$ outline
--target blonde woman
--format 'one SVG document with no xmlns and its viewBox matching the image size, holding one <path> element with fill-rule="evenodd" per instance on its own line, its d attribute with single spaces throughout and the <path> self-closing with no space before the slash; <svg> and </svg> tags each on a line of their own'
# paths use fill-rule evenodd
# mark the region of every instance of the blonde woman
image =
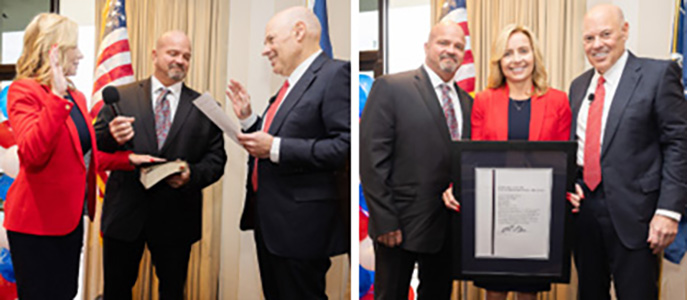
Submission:
<svg viewBox="0 0 687 300">
<path fill-rule="evenodd" d="M 492 44 L 487 89 L 477 94 L 473 106 L 471 120 L 473 140 L 501 141 L 508 140 L 553 141 L 563 141 L 569 139 L 571 120 L 571 111 L 566 94 L 548 86 L 547 74 L 536 38 L 527 27 L 512 24 L 505 27 Z M 486 289 L 488 300 L 505 299 L 509 291 L 518 291 L 518 300 L 529 299 L 536 299 L 536 292 L 550 290 L 550 283 L 526 284 L 513 284 L 506 282 L 484 282 L 478 281 L 474 284 Z M 459 205 L 450 190 L 442 195 L 446 206 L 457 211 Z"/>
<path fill-rule="evenodd" d="M 20 169 L 16 179 L 7 194 L 4 225 L 7 230 L 17 284 L 19 298 L 23 300 L 38 299 L 72 299 L 76 296 L 80 253 L 82 248 L 83 226 L 83 214 L 92 218 L 95 212 L 95 168 L 110 168 L 133 169 L 133 165 L 152 158 L 125 152 L 110 154 L 101 154 L 97 151 L 91 117 L 88 113 L 84 95 L 76 90 L 67 76 L 75 75 L 79 61 L 84 57 L 77 47 L 78 28 L 76 23 L 62 16 L 45 13 L 37 15 L 25 29 L 22 53 L 16 65 L 17 76 L 8 91 L 8 115 L 17 141 Z"/>
</svg>

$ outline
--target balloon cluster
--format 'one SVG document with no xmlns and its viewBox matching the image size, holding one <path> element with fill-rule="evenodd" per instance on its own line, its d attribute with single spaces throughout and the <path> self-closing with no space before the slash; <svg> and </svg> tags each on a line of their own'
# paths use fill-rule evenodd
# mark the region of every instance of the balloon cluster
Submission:
<svg viewBox="0 0 687 300">
<path fill-rule="evenodd" d="M 9 85 L 0 90 L 0 172 L 0 200 L 4 202 L 9 188 L 18 174 L 19 168 L 19 161 L 17 153 L 17 145 L 8 119 L 7 108 L 7 97 Z M 7 236 L 5 229 L 0 227 L 0 300 L 11 299 L 17 299 L 16 281 L 13 269 Z M 4 211 L 0 215 L 0 222 L 4 217 Z"/>
</svg>

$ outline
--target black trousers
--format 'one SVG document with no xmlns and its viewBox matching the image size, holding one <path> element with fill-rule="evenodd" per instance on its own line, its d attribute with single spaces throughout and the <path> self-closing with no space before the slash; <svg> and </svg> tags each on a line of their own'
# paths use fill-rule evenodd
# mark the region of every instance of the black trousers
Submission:
<svg viewBox="0 0 687 300">
<path fill-rule="evenodd" d="M 420 282 L 417 293 L 417 300 L 434 300 L 449 299 L 452 287 L 450 242 L 446 240 L 441 250 L 437 253 L 419 253 L 406 250 L 399 247 L 391 248 L 375 241 L 375 277 L 374 298 L 380 300 L 389 300 L 408 299 L 411 278 L 416 261 L 420 270 L 418 275 Z"/>
<path fill-rule="evenodd" d="M 25 300 L 42 299 L 71 300 L 77 295 L 80 259 L 83 243 L 83 222 L 82 220 L 72 232 L 64 236 L 44 236 L 28 234 L 11 231 L 7 231 L 11 252 L 11 256 L 15 274 L 19 299 Z"/>
<path fill-rule="evenodd" d="M 270 252 L 267 248 L 261 235 L 259 230 L 254 230 L 254 236 L 256 243 L 258 261 L 263 293 L 266 300 L 281 300 L 296 299 L 303 300 L 328 299 L 325 292 L 326 282 L 326 274 L 331 264 L 330 258 L 310 259 L 300 259 L 281 257 Z"/>
<path fill-rule="evenodd" d="M 653 255 L 648 245 L 640 249 L 630 249 L 624 246 L 618 236 L 610 217 L 603 187 L 601 184 L 593 193 L 584 185 L 585 196 L 580 211 L 574 218 L 574 257 L 578 273 L 579 285 L 579 299 L 610 299 L 610 283 L 612 278 L 618 299 L 623 300 L 629 299 L 648 300 L 658 298 L 658 287 L 659 259 L 656 255 Z"/>
<path fill-rule="evenodd" d="M 143 237 L 137 238 L 133 243 L 103 236 L 104 290 L 104 300 L 132 299 L 132 289 L 138 277 L 139 266 L 146 242 Z M 151 256 L 152 262 L 155 267 L 155 272 L 159 280 L 159 296 L 161 300 L 184 300 L 184 289 L 187 276 L 188 264 L 191 248 L 190 244 L 153 245 L 147 244 Z"/>
</svg>

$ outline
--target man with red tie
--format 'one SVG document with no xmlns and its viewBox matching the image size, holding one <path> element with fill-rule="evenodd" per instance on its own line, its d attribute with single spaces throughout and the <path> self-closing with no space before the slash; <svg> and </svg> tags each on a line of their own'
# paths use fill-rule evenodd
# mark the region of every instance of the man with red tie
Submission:
<svg viewBox="0 0 687 300">
<path fill-rule="evenodd" d="M 579 278 L 579 299 L 610 299 L 609 290 L 612 277 L 618 299 L 658 299 L 658 254 L 673 241 L 687 198 L 687 103 L 684 98 L 680 67 L 675 62 L 638 58 L 625 48 L 629 26 L 618 7 L 610 4 L 596 5 L 584 17 L 583 43 L 586 55 L 593 68 L 576 78 L 571 85 L 569 94 L 573 112 L 571 138 L 578 141 L 577 163 L 580 169 L 576 193 L 569 196 L 577 212 L 574 218 L 575 243 L 574 247 L 575 261 Z"/>
<path fill-rule="evenodd" d="M 325 299 L 325 275 L 331 264 L 329 257 L 346 252 L 350 245 L 339 207 L 344 193 L 337 189 L 338 178 L 345 172 L 350 153 L 350 63 L 332 59 L 322 52 L 319 45 L 321 28 L 316 16 L 304 7 L 293 7 L 278 13 L 266 24 L 263 55 L 269 59 L 274 73 L 287 78 L 275 97 L 270 100 L 266 112 L 260 117 L 252 112 L 250 98 L 244 87 L 232 79 L 226 92 L 245 132 L 237 138 L 250 155 L 245 206 L 241 221 L 241 230 L 254 229 L 263 292 L 266 299 Z M 347 211 L 342 214 L 347 217 L 351 214 Z"/>
</svg>

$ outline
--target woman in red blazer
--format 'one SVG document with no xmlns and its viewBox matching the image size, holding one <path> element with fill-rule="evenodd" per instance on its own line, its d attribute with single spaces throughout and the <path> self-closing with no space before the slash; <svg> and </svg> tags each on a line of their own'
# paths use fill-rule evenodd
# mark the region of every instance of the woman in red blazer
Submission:
<svg viewBox="0 0 687 300">
<path fill-rule="evenodd" d="M 4 225 L 7 230 L 17 285 L 19 299 L 72 299 L 76 296 L 79 264 L 83 235 L 82 219 L 86 213 L 92 220 L 95 212 L 95 174 L 97 169 L 133 169 L 133 164 L 150 158 L 126 152 L 111 154 L 102 154 L 97 151 L 92 121 L 88 113 L 85 98 L 66 77 L 75 75 L 79 60 L 83 57 L 77 46 L 77 24 L 62 16 L 47 13 L 36 16 L 26 28 L 22 53 L 16 65 L 17 76 L 8 91 L 8 115 L 18 146 L 20 169 L 16 179 L 7 194 Z"/>
<path fill-rule="evenodd" d="M 471 116 L 472 140 L 502 141 L 509 140 L 550 141 L 564 141 L 569 140 L 571 121 L 571 111 L 566 93 L 549 87 L 541 53 L 535 37 L 527 27 L 511 24 L 504 28 L 492 45 L 487 89 L 476 95 Z M 487 299 L 506 299 L 509 291 L 518 292 L 518 299 L 536 299 L 536 292 L 550 290 L 550 283 L 528 284 L 513 284 L 506 282 L 484 282 L 476 281 L 475 285 L 487 289 Z M 459 211 L 459 205 L 450 190 L 442 195 L 446 206 Z"/>
</svg>

